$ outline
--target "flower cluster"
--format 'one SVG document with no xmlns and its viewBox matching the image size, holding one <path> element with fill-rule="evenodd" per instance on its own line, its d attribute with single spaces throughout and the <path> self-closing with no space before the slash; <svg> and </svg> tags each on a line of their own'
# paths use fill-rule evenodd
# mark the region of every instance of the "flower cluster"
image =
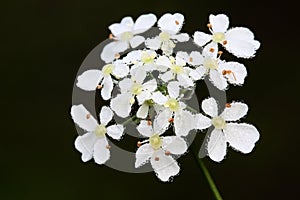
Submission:
<svg viewBox="0 0 300 200">
<path fill-rule="evenodd" d="M 125 129 L 125 124 L 117 124 L 111 122 L 115 114 L 121 118 L 136 117 L 139 123 L 136 129 L 146 139 L 138 142 L 135 166 L 137 168 L 150 161 L 152 167 L 160 180 L 165 181 L 178 174 L 180 170 L 175 157 L 186 153 L 188 148 L 186 137 L 194 130 L 202 130 L 213 127 L 207 142 L 207 154 L 212 160 L 219 162 L 223 160 L 226 154 L 228 144 L 233 148 L 243 153 L 251 152 L 259 138 L 259 133 L 253 125 L 236 122 L 246 115 L 248 107 L 245 103 L 237 102 L 227 103 L 225 108 L 220 114 L 217 102 L 212 96 L 202 101 L 201 108 L 203 112 L 195 112 L 186 104 L 184 96 L 186 91 L 194 89 L 198 81 L 207 77 L 216 88 L 223 91 L 229 89 L 229 84 L 243 86 L 247 72 L 246 67 L 240 63 L 221 59 L 222 52 L 220 47 L 240 58 L 250 58 L 254 56 L 260 44 L 249 29 L 241 27 L 229 28 L 229 19 L 225 14 L 210 15 L 208 27 L 211 34 L 196 31 L 191 39 L 187 33 L 179 33 L 184 23 L 184 16 L 178 13 L 174 14 L 166 13 L 157 21 L 156 15 L 150 14 L 141 15 L 134 23 L 132 17 L 124 17 L 120 23 L 115 23 L 109 26 L 111 42 L 104 47 L 100 57 L 106 64 L 100 69 L 87 70 L 78 76 L 76 86 L 86 91 L 101 90 L 102 99 L 109 102 L 110 106 L 102 106 L 100 113 L 100 124 L 83 105 L 72 105 L 71 114 L 75 123 L 88 133 L 77 137 L 75 144 L 76 149 L 82 153 L 82 161 L 86 162 L 93 158 L 96 163 L 103 164 L 110 158 L 110 146 L 106 138 L 108 136 L 117 140 L 121 139 Z M 192 51 L 174 51 L 177 45 L 191 40 L 196 45 L 198 50 Z M 160 32 L 154 37 L 146 37 L 142 35 L 152 28 L 156 22 Z M 122 56 L 120 54 L 131 48 L 135 48 Z M 111 94 L 114 89 L 118 92 L 115 96 Z M 173 129 L 173 135 L 165 134 Z M 140 45 L 144 48 L 137 49 Z"/>
</svg>

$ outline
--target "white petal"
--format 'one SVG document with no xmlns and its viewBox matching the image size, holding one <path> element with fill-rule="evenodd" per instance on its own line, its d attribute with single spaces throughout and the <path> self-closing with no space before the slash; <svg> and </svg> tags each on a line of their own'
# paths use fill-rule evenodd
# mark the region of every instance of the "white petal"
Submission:
<svg viewBox="0 0 300 200">
<path fill-rule="evenodd" d="M 145 40 L 146 39 L 142 36 L 135 36 L 130 40 L 130 44 L 132 48 L 135 48 L 142 44 Z"/>
<path fill-rule="evenodd" d="M 133 81 L 131 79 L 127 78 L 124 79 L 119 82 L 119 86 L 121 91 L 121 93 L 126 93 L 130 91 L 133 84 Z"/>
<path fill-rule="evenodd" d="M 182 14 L 176 13 L 172 15 L 173 14 L 167 13 L 166 12 L 158 21 L 158 27 L 163 31 L 165 31 L 171 34 L 175 34 L 179 32 L 181 29 L 184 21 L 184 17 Z"/>
<path fill-rule="evenodd" d="M 82 74 L 78 76 L 76 86 L 82 89 L 87 91 L 91 91 L 95 90 L 97 86 L 103 77 L 102 72 L 103 71 L 97 70 L 89 70 L 82 73 Z"/>
<path fill-rule="evenodd" d="M 155 91 L 152 95 L 152 100 L 156 103 L 160 105 L 164 105 L 164 103 L 169 99 L 160 92 L 158 90 L 156 93 Z"/>
<path fill-rule="evenodd" d="M 239 102 L 232 102 L 234 103 L 230 103 L 230 107 L 226 107 L 221 115 L 226 121 L 236 121 L 245 116 L 246 115 L 248 110 L 248 106 L 246 104 Z"/>
<path fill-rule="evenodd" d="M 156 64 L 159 65 L 166 66 L 167 67 L 171 67 L 172 64 L 170 60 L 167 56 L 161 56 L 156 60 Z"/>
<path fill-rule="evenodd" d="M 153 80 L 147 81 L 147 82 L 143 84 L 143 90 L 148 90 L 146 91 L 152 92 L 156 90 L 157 88 L 157 81 L 155 79 L 151 79 Z"/>
<path fill-rule="evenodd" d="M 101 59 L 107 63 L 111 62 L 115 59 L 115 55 L 124 51 L 129 47 L 127 42 L 125 41 L 114 41 L 112 42 L 107 44 L 103 49 L 101 53 Z"/>
<path fill-rule="evenodd" d="M 208 57 L 216 59 L 218 55 L 218 44 L 214 42 L 210 42 L 210 43 L 206 45 L 203 49 L 203 52 L 202 52 L 205 57 Z"/>
<path fill-rule="evenodd" d="M 169 127 L 170 125 L 169 120 L 172 116 L 173 112 L 168 109 L 164 109 L 164 110 L 157 114 L 157 115 L 154 120 L 153 125 L 153 129 L 155 133 L 161 134 L 165 132 Z"/>
<path fill-rule="evenodd" d="M 176 55 L 175 62 L 176 60 L 175 64 L 179 66 L 185 66 L 186 64 L 186 63 L 185 59 L 184 59 L 180 57 L 177 57 Z"/>
<path fill-rule="evenodd" d="M 219 64 L 218 71 L 221 73 L 223 73 L 224 69 L 226 71 L 231 71 L 231 73 L 226 73 L 228 74 L 224 75 L 227 79 L 229 83 L 237 85 L 240 85 L 244 84 L 245 77 L 247 76 L 247 71 L 244 65 L 237 62 L 225 62 L 221 64 Z"/>
<path fill-rule="evenodd" d="M 150 106 L 146 104 L 142 104 L 139 108 L 136 115 L 138 118 L 145 119 L 148 115 L 149 107 Z"/>
<path fill-rule="evenodd" d="M 114 65 L 115 66 L 112 73 L 116 78 L 122 78 L 128 75 L 129 71 L 129 69 L 128 65 L 127 65 L 124 63 L 119 62 L 115 62 Z"/>
<path fill-rule="evenodd" d="M 93 151 L 94 145 L 97 140 L 97 139 L 96 135 L 92 132 L 89 132 L 81 136 L 78 136 L 75 141 L 75 147 L 78 151 L 82 153 L 82 154 L 81 158 L 83 162 L 86 162 L 92 159 L 93 157 Z"/>
<path fill-rule="evenodd" d="M 211 119 L 205 116 L 200 113 L 198 114 L 195 115 L 195 120 L 196 128 L 194 129 L 201 130 L 205 129 L 211 126 L 212 125 L 211 123 Z"/>
<path fill-rule="evenodd" d="M 123 125 L 117 124 L 119 125 L 112 125 L 108 127 L 107 128 L 107 134 L 114 139 L 118 140 L 121 139 L 122 136 L 124 132 L 124 128 Z"/>
<path fill-rule="evenodd" d="M 211 42 L 212 36 L 212 35 L 204 33 L 205 32 L 196 31 L 194 34 L 194 40 L 195 44 L 197 44 L 199 46 L 203 46 L 209 42 L 210 40 Z"/>
<path fill-rule="evenodd" d="M 134 69 L 132 68 L 130 72 L 131 75 L 133 80 L 140 84 L 142 84 L 144 80 L 146 77 L 147 73 L 144 68 L 140 67 L 138 67 Z"/>
<path fill-rule="evenodd" d="M 245 58 L 249 58 L 254 56 L 256 52 L 256 50 L 260 47 L 260 43 L 258 41 L 254 40 L 254 36 L 253 34 L 249 29 L 245 28 L 237 27 L 239 28 L 233 28 L 228 31 L 225 36 L 228 44 L 224 45 L 224 46 L 227 50 L 233 54 L 238 57 Z"/>
<path fill-rule="evenodd" d="M 172 79 L 174 78 L 174 76 L 172 72 L 170 71 L 168 71 L 166 72 L 159 77 L 162 81 L 167 82 Z"/>
<path fill-rule="evenodd" d="M 152 146 L 149 144 L 145 144 L 141 146 L 137 149 L 135 156 L 136 156 L 135 167 L 137 168 L 143 165 L 149 160 L 153 153 L 154 152 Z"/>
<path fill-rule="evenodd" d="M 106 78 L 105 76 L 102 83 L 103 87 L 101 90 L 101 95 L 104 101 L 105 100 L 109 100 L 111 98 L 111 94 L 113 89 L 113 82 L 111 76 L 107 76 Z"/>
<path fill-rule="evenodd" d="M 218 32 L 222 32 L 222 33 L 226 32 L 229 26 L 229 19 L 226 15 L 222 14 L 215 15 L 217 16 L 211 14 L 209 17 L 209 21 L 212 26 L 212 29 L 214 33 Z"/>
<path fill-rule="evenodd" d="M 214 86 L 218 88 L 220 90 L 226 90 L 228 85 L 226 80 L 222 74 L 216 70 L 210 70 L 209 74 L 209 78 L 211 82 L 212 82 Z"/>
<path fill-rule="evenodd" d="M 161 39 L 160 41 L 159 37 L 155 37 L 153 38 L 147 38 L 149 39 L 145 40 L 145 44 L 147 48 L 155 50 L 158 50 L 160 48 L 161 44 Z"/>
<path fill-rule="evenodd" d="M 171 176 L 174 176 L 178 174 L 180 170 L 180 168 L 175 160 L 170 156 L 165 155 L 165 153 L 161 150 L 156 150 L 151 157 L 151 164 L 157 176 L 160 180 L 165 182 L 169 180 Z M 158 158 L 158 160 L 154 159 L 157 158 Z"/>
<path fill-rule="evenodd" d="M 94 161 L 98 164 L 104 164 L 110 157 L 110 152 L 108 148 L 107 147 L 108 143 L 106 137 L 103 137 L 98 139 L 94 146 L 94 155 L 93 153 Z"/>
<path fill-rule="evenodd" d="M 226 139 L 224 134 L 221 130 L 215 129 L 214 129 L 211 134 L 209 138 L 207 147 L 208 155 L 211 159 L 217 162 L 219 162 L 223 160 L 226 154 L 227 146 Z"/>
<path fill-rule="evenodd" d="M 190 38 L 188 34 L 186 33 L 179 33 L 181 34 L 171 35 L 171 38 L 178 41 L 179 42 L 187 42 Z"/>
<path fill-rule="evenodd" d="M 110 31 L 111 31 L 114 36 L 119 37 L 120 37 L 122 33 L 127 32 L 131 32 L 132 30 L 132 28 L 131 27 L 124 24 L 114 23 L 116 24 L 113 24 L 108 27 Z"/>
<path fill-rule="evenodd" d="M 134 30 L 134 34 L 137 34 L 142 33 L 148 30 L 156 23 L 157 19 L 155 15 L 153 14 L 143 14 L 145 15 L 141 15 L 136 21 L 133 29 Z"/>
<path fill-rule="evenodd" d="M 132 18 L 133 17 L 127 17 L 129 16 L 125 17 L 121 20 L 120 24 L 121 24 L 130 28 L 132 28 L 134 26 L 134 22 Z"/>
<path fill-rule="evenodd" d="M 203 62 L 204 59 L 200 52 L 194 51 L 192 52 L 191 53 L 189 57 L 188 62 L 188 63 L 194 66 L 197 66 L 204 63 Z"/>
<path fill-rule="evenodd" d="M 93 132 L 98 125 L 98 123 L 96 119 L 92 116 L 91 115 L 89 111 L 81 104 L 79 105 L 73 105 L 71 109 L 71 115 L 73 119 L 74 122 L 81 128 L 87 131 L 92 132 Z"/>
<path fill-rule="evenodd" d="M 180 85 L 184 87 L 184 88 L 194 86 L 193 80 L 186 75 L 184 74 L 178 74 L 177 77 L 177 79 Z"/>
<path fill-rule="evenodd" d="M 128 117 L 131 110 L 131 106 L 130 101 L 131 97 L 132 97 L 130 93 L 122 93 L 124 94 L 119 94 L 114 98 L 111 100 L 110 105 L 111 109 L 119 116 L 123 118 Z"/>
<path fill-rule="evenodd" d="M 137 127 L 138 132 L 142 135 L 146 137 L 150 137 L 152 136 L 154 132 L 153 131 L 152 125 L 149 125 L 147 120 L 141 120 L 139 125 Z"/>
<path fill-rule="evenodd" d="M 104 125 L 105 125 L 109 124 L 107 123 L 111 121 L 113 117 L 113 113 L 111 109 L 109 107 L 105 106 L 104 105 L 101 109 L 100 114 L 100 123 Z"/>
<path fill-rule="evenodd" d="M 147 91 L 144 91 L 141 93 L 137 95 L 136 96 L 137 100 L 139 105 L 143 104 L 145 101 L 151 99 L 152 95 L 151 96 L 151 92 L 150 92 L 146 90 Z"/>
<path fill-rule="evenodd" d="M 202 105 L 201 106 L 203 111 L 208 115 L 212 117 L 214 117 L 218 115 L 218 106 L 216 100 L 214 98 L 210 97 L 211 98 L 208 98 L 202 101 Z"/>
<path fill-rule="evenodd" d="M 195 129 L 196 127 L 195 119 L 194 115 L 190 112 L 185 110 L 181 110 L 183 111 L 176 112 L 174 118 L 174 122 L 175 134 L 178 136 L 187 136 L 191 130 Z"/>
<path fill-rule="evenodd" d="M 243 123 L 241 124 L 232 123 L 228 123 L 224 131 L 226 138 L 227 141 L 229 142 L 230 146 L 237 150 L 242 152 L 243 153 L 250 153 L 253 149 L 255 145 L 255 144 L 259 139 L 259 133 L 257 129 L 252 125 Z"/>
<path fill-rule="evenodd" d="M 128 64 L 132 64 L 136 62 L 141 60 L 142 51 L 140 50 L 135 50 L 130 52 L 121 60 L 125 63 Z"/>
<path fill-rule="evenodd" d="M 200 66 L 195 69 L 190 71 L 189 75 L 192 79 L 196 81 L 197 80 L 203 79 L 204 78 L 207 71 L 206 67 L 202 66 Z"/>
<path fill-rule="evenodd" d="M 186 141 L 182 138 L 178 136 L 167 136 L 162 138 L 163 144 L 162 146 L 164 150 L 170 151 L 171 154 L 179 155 L 184 154 L 187 150 L 188 147 L 187 146 Z"/>
<path fill-rule="evenodd" d="M 187 52 L 179 51 L 176 53 L 176 60 L 179 58 L 183 59 L 186 63 L 187 62 L 189 58 L 189 56 Z"/>
<path fill-rule="evenodd" d="M 179 89 L 180 91 L 179 83 L 176 81 L 171 81 L 167 86 L 168 93 L 171 98 L 177 98 L 179 95 Z"/>
</svg>

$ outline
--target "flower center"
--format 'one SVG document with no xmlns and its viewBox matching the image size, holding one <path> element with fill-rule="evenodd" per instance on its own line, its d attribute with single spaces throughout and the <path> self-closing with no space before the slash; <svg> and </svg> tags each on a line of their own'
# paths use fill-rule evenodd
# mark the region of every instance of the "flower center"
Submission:
<svg viewBox="0 0 300 200">
<path fill-rule="evenodd" d="M 112 72 L 115 66 L 112 64 L 108 64 L 104 66 L 102 70 L 103 75 L 105 76 L 109 76 Z"/>
<path fill-rule="evenodd" d="M 225 39 L 225 34 L 221 32 L 216 32 L 218 33 L 214 33 L 212 37 L 212 40 L 215 42 L 220 43 L 224 41 Z"/>
<path fill-rule="evenodd" d="M 216 118 L 215 116 L 212 120 L 212 123 L 216 129 L 224 129 L 226 127 L 226 123 L 224 119 L 218 116 Z"/>
<path fill-rule="evenodd" d="M 132 86 L 131 90 L 132 94 L 137 95 L 139 95 L 142 91 L 143 88 L 141 84 L 136 83 L 135 82 Z"/>
<path fill-rule="evenodd" d="M 208 58 L 209 59 L 205 59 L 203 64 L 206 68 L 211 69 L 217 69 L 218 67 L 218 61 L 216 59 Z"/>
<path fill-rule="evenodd" d="M 104 137 L 107 132 L 107 130 L 105 126 L 106 125 L 101 125 L 103 124 L 99 125 L 98 125 L 95 130 L 95 135 L 99 137 Z"/>
<path fill-rule="evenodd" d="M 146 99 L 145 104 L 149 106 L 152 106 L 156 103 L 151 99 L 148 100 L 147 101 Z"/>
<path fill-rule="evenodd" d="M 121 40 L 126 41 L 131 40 L 133 37 L 133 33 L 128 31 L 129 32 L 126 32 L 122 33 L 121 38 Z"/>
<path fill-rule="evenodd" d="M 167 107 L 172 111 L 176 111 L 178 110 L 180 106 L 178 101 L 174 98 L 172 98 L 168 99 L 168 101 L 163 105 L 166 107 Z"/>
<path fill-rule="evenodd" d="M 150 144 L 151 145 L 153 149 L 157 150 L 157 149 L 161 148 L 162 144 L 162 141 L 159 135 L 157 134 L 155 134 L 151 136 L 149 140 Z"/>
<path fill-rule="evenodd" d="M 170 34 L 168 32 L 164 32 L 164 31 L 160 33 L 159 36 L 160 40 L 164 42 L 169 40 L 170 38 Z"/>
<path fill-rule="evenodd" d="M 150 64 L 153 63 L 155 56 L 154 54 L 149 54 L 151 53 L 145 52 L 143 50 L 141 57 L 142 62 L 146 64 Z"/>
<path fill-rule="evenodd" d="M 176 74 L 182 74 L 184 71 L 183 66 L 173 65 L 171 67 L 172 72 Z"/>
</svg>

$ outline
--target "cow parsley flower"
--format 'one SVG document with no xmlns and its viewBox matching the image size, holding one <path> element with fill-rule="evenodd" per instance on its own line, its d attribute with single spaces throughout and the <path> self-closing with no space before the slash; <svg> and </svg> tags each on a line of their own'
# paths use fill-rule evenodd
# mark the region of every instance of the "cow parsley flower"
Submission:
<svg viewBox="0 0 300 200">
<path fill-rule="evenodd" d="M 103 50 L 101 54 L 101 59 L 107 63 L 112 61 L 116 58 L 116 54 L 117 54 L 126 50 L 130 47 L 135 48 L 144 42 L 145 38 L 142 36 L 136 34 L 138 34 L 143 33 L 148 30 L 156 23 L 157 19 L 155 15 L 153 14 L 145 14 L 143 15 L 142 15 L 137 19 L 135 23 L 131 17 L 124 17 L 121 21 L 120 23 L 115 23 L 109 26 L 109 28 L 112 33 L 111 37 L 114 41 L 106 45 Z"/>
<path fill-rule="evenodd" d="M 230 52 L 234 55 L 238 57 L 244 58 L 248 58 L 253 57 L 260 45 L 259 41 L 254 39 L 254 35 L 248 28 L 240 27 L 232 28 L 228 30 L 229 24 L 229 20 L 227 16 L 223 14 L 213 15 L 211 14 L 209 17 L 209 22 L 208 27 L 211 33 L 211 35 L 203 32 L 197 31 L 194 34 L 194 41 L 197 45 L 202 46 L 206 44 L 211 41 L 209 45 L 217 51 L 218 51 L 218 44 L 221 44 L 226 50 Z"/>
<path fill-rule="evenodd" d="M 141 145 L 138 149 L 136 153 L 136 158 L 135 167 L 137 168 L 143 165 L 150 160 L 151 165 L 155 172 L 157 176 L 160 180 L 165 182 L 169 180 L 171 176 L 175 176 L 179 173 L 180 169 L 176 161 L 170 154 L 179 155 L 184 154 L 187 150 L 187 145 L 184 139 L 178 136 L 168 136 L 164 137 L 160 135 L 166 131 L 166 127 L 160 127 L 158 121 L 160 119 L 155 119 L 152 127 L 146 120 L 142 120 L 137 128 L 140 134 L 149 139 L 143 141 L 139 143 Z"/>
<path fill-rule="evenodd" d="M 176 42 L 185 42 L 189 40 L 189 35 L 185 33 L 179 33 L 183 25 L 184 21 L 184 17 L 182 14 L 178 13 L 173 14 L 167 13 L 162 16 L 158 21 L 158 26 L 161 31 L 161 33 L 157 36 L 153 38 L 150 38 L 145 41 L 145 45 L 149 48 L 155 50 L 161 49 L 163 52 L 169 55 L 172 53 Z"/>
<path fill-rule="evenodd" d="M 245 116 L 248 110 L 248 106 L 246 104 L 239 102 L 234 102 L 226 105 L 226 107 L 222 113 L 218 116 L 218 106 L 216 100 L 213 98 L 209 98 L 202 101 L 202 108 L 205 113 L 211 117 L 209 118 L 201 114 L 196 114 L 196 119 L 198 123 L 197 128 L 200 129 L 208 128 L 212 125 L 214 128 L 210 136 L 208 141 L 207 148 L 208 155 L 213 161 L 219 162 L 223 160 L 226 154 L 227 143 L 234 149 L 243 153 L 250 153 L 253 149 L 256 143 L 259 139 L 259 133 L 257 129 L 252 125 L 244 123 L 237 123 L 233 122 L 240 119 Z"/>
<path fill-rule="evenodd" d="M 82 104 L 78 105 L 73 105 L 71 109 L 71 115 L 75 123 L 81 128 L 88 132 L 83 135 L 77 137 L 75 141 L 75 147 L 78 151 L 82 153 L 82 161 L 86 162 L 94 158 L 94 161 L 98 164 L 104 164 L 110 157 L 110 147 L 106 137 L 106 134 L 112 138 L 118 140 L 122 137 L 124 130 L 123 126 L 118 124 L 107 126 L 107 124 L 111 121 L 113 117 L 113 113 L 109 107 L 103 106 L 100 112 L 100 125 L 97 121 L 88 111 Z"/>
<path fill-rule="evenodd" d="M 129 71 L 129 67 L 125 64 L 119 61 L 114 62 L 114 63 L 103 66 L 102 70 L 88 70 L 84 72 L 79 76 L 78 75 L 76 86 L 86 91 L 91 91 L 96 90 L 96 88 L 102 89 L 101 90 L 101 95 L 104 100 L 107 100 L 111 98 L 111 93 L 113 89 L 113 80 L 111 76 L 113 75 L 116 79 L 122 78 L 128 75 Z"/>
</svg>

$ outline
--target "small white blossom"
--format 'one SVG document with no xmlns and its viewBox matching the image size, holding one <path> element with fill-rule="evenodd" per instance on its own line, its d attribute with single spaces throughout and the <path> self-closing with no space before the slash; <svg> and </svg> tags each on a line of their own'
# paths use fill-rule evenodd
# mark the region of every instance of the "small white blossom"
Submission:
<svg viewBox="0 0 300 200">
<path fill-rule="evenodd" d="M 184 154 L 187 150 L 187 145 L 184 139 L 178 136 L 168 136 L 164 137 L 160 135 L 166 131 L 166 127 L 160 127 L 158 122 L 159 118 L 153 121 L 153 126 L 149 125 L 146 120 L 142 120 L 137 129 L 142 136 L 149 138 L 141 142 L 142 145 L 139 147 L 136 153 L 136 158 L 135 167 L 137 168 L 143 165 L 150 160 L 151 165 L 155 172 L 157 176 L 160 180 L 165 182 L 169 180 L 171 176 L 175 176 L 179 173 L 180 169 L 176 161 L 170 154 L 179 155 Z"/>
<path fill-rule="evenodd" d="M 209 137 L 207 147 L 208 156 L 214 161 L 219 162 L 223 160 L 226 154 L 227 148 L 227 143 L 234 149 L 243 153 L 250 153 L 253 149 L 256 143 L 259 139 L 259 133 L 257 129 L 252 125 L 244 123 L 236 123 L 232 122 L 238 120 L 245 116 L 248 110 L 248 106 L 246 104 L 238 102 L 234 102 L 227 105 L 224 111 L 218 116 L 218 106 L 216 100 L 213 98 L 207 98 L 202 103 L 202 108 L 205 113 L 211 117 L 209 118 L 201 114 L 196 114 L 197 125 L 197 129 L 204 129 L 210 127 L 211 125 L 215 127 L 214 128 Z"/>
<path fill-rule="evenodd" d="M 94 158 L 94 161 L 98 164 L 104 164 L 110 157 L 110 147 L 107 140 L 106 135 L 107 134 L 112 138 L 117 140 L 121 139 L 125 128 L 121 125 L 116 125 L 118 124 L 107 126 L 107 124 L 113 119 L 113 113 L 109 107 L 103 106 L 100 112 L 100 125 L 97 121 L 88 111 L 82 104 L 79 105 L 73 105 L 71 109 L 71 115 L 75 123 L 81 128 L 88 132 L 83 135 L 78 136 L 75 141 L 75 147 L 78 151 L 82 153 L 82 161 L 86 162 Z"/>
<path fill-rule="evenodd" d="M 116 61 L 116 62 L 103 66 L 102 70 L 88 70 L 84 72 L 80 75 L 78 76 L 76 85 L 80 88 L 87 91 L 92 91 L 96 90 L 96 88 L 100 86 L 101 90 L 101 95 L 104 100 L 107 100 L 111 98 L 111 93 L 113 89 L 113 80 L 111 76 L 112 74 L 116 79 L 121 78 L 127 76 L 129 72 L 129 67 L 125 64 L 121 63 L 123 62 Z"/>
<path fill-rule="evenodd" d="M 158 21 L 158 26 L 161 31 L 161 33 L 157 36 L 153 38 L 150 38 L 145 41 L 145 44 L 148 48 L 156 50 L 161 49 L 164 53 L 168 54 L 168 55 L 172 53 L 176 42 L 185 42 L 189 40 L 189 35 L 185 33 L 179 33 L 183 25 L 184 21 L 184 17 L 182 14 L 178 13 L 173 14 L 167 13 L 162 16 Z"/>
<path fill-rule="evenodd" d="M 135 48 L 144 42 L 145 38 L 142 36 L 136 34 L 138 34 L 142 33 L 148 30 L 156 23 L 157 19 L 155 15 L 151 14 L 143 14 L 145 15 L 141 15 L 134 24 L 132 17 L 124 17 L 121 21 L 120 23 L 115 23 L 109 26 L 109 28 L 112 33 L 112 38 L 114 41 L 106 45 L 103 50 L 101 54 L 101 59 L 106 62 L 110 62 L 114 60 L 117 54 L 126 50 L 130 47 Z"/>
<path fill-rule="evenodd" d="M 206 44 L 211 41 L 210 47 L 218 51 L 218 44 L 223 45 L 226 50 L 230 52 L 234 55 L 238 57 L 244 58 L 248 58 L 253 57 L 260 45 L 259 41 L 254 39 L 254 35 L 248 28 L 240 27 L 232 28 L 228 30 L 229 24 L 229 20 L 227 16 L 223 14 L 213 15 L 211 14 L 209 17 L 209 22 L 208 26 L 212 34 L 208 34 L 198 31 L 194 32 L 194 41 L 197 45 L 202 46 Z"/>
</svg>

